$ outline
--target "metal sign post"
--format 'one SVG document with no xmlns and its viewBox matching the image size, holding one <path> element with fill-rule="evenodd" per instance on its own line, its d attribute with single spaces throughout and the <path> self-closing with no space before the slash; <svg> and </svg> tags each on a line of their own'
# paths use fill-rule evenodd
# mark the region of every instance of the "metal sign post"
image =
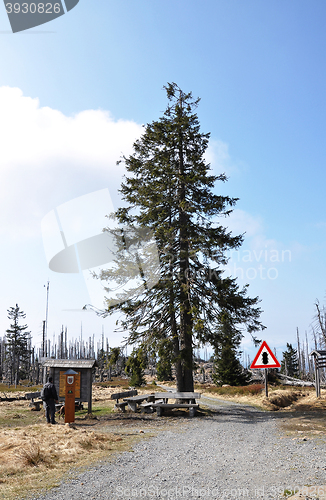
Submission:
<svg viewBox="0 0 326 500">
<path fill-rule="evenodd" d="M 266 368 L 264 369 L 265 373 L 265 396 L 268 397 L 268 369 Z"/>
<path fill-rule="evenodd" d="M 65 423 L 71 423 L 75 421 L 75 386 L 76 378 L 75 376 L 79 374 L 73 370 L 69 369 L 65 374 L 66 379 L 65 390 Z"/>
</svg>

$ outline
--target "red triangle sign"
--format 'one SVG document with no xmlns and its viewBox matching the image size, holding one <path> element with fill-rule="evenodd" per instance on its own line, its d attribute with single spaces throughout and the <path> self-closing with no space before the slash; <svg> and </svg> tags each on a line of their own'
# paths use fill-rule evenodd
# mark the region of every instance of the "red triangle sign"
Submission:
<svg viewBox="0 0 326 500">
<path fill-rule="evenodd" d="M 259 349 L 257 354 L 254 359 L 249 369 L 268 368 L 280 368 L 281 366 L 280 364 L 271 350 L 265 341 L 263 341 Z"/>
</svg>

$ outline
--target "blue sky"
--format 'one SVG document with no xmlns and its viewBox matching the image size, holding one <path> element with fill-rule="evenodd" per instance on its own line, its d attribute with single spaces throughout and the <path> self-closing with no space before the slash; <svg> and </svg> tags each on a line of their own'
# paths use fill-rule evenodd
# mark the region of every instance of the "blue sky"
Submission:
<svg viewBox="0 0 326 500">
<path fill-rule="evenodd" d="M 40 345 L 46 298 L 44 284 L 50 279 L 50 298 L 48 336 L 59 333 L 61 325 L 67 326 L 69 337 L 79 336 L 81 321 L 85 337 L 94 334 L 99 338 L 103 326 L 111 345 L 117 345 L 122 337 L 113 332 L 115 322 L 98 318 L 91 313 L 68 312 L 64 309 L 79 309 L 89 300 L 82 276 L 55 273 L 49 270 L 43 246 L 41 224 L 43 217 L 61 204 L 108 187 L 115 208 L 120 204 L 117 192 L 123 172 L 114 165 L 121 153 L 129 154 L 134 140 L 141 135 L 141 125 L 158 118 L 166 107 L 166 98 L 162 86 L 172 81 L 201 99 L 198 114 L 203 132 L 212 132 L 208 156 L 214 172 L 226 171 L 230 181 L 216 187 L 216 191 L 240 198 L 234 215 L 224 223 L 238 234 L 246 231 L 246 240 L 240 253 L 231 259 L 230 270 L 239 274 L 239 284 L 248 282 L 250 294 L 261 297 L 262 319 L 267 328 L 263 337 L 280 358 L 287 342 L 296 343 L 296 327 L 309 335 L 316 297 L 323 303 L 326 289 L 325 277 L 326 221 L 324 206 L 325 177 L 326 61 L 325 2 L 229 0 L 176 1 L 124 0 L 80 0 L 79 4 L 66 15 L 40 27 L 12 35 L 5 10 L 0 5 L 0 128 L 1 132 L 0 191 L 1 285 L 0 296 L 0 337 L 8 326 L 6 310 L 17 302 L 26 314 L 35 342 Z M 253 359 L 255 350 L 246 336 L 243 346 Z"/>
</svg>

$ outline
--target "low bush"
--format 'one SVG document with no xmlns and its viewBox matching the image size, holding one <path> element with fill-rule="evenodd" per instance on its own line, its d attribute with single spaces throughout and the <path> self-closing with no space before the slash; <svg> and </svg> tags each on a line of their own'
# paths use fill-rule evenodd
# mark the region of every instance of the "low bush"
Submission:
<svg viewBox="0 0 326 500">
<path fill-rule="evenodd" d="M 198 384 L 198 388 L 205 390 L 205 392 L 210 392 L 214 394 L 223 395 L 232 395 L 230 396 L 238 395 L 256 395 L 262 392 L 264 388 L 264 384 L 255 384 L 243 386 L 238 386 L 216 387 L 211 387 L 207 388 L 204 384 Z"/>
<path fill-rule="evenodd" d="M 30 466 L 34 467 L 38 466 L 42 464 L 48 464 L 48 458 L 46 453 L 37 445 L 32 445 L 31 443 L 30 447 L 21 449 L 17 455 L 18 458 L 22 461 L 25 466 Z"/>
</svg>

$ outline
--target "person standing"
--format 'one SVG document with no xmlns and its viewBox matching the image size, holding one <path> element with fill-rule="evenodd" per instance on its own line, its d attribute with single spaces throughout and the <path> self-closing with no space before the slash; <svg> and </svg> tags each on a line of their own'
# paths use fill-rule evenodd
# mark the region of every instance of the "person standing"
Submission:
<svg viewBox="0 0 326 500">
<path fill-rule="evenodd" d="M 44 386 L 41 393 L 41 397 L 45 405 L 45 413 L 48 424 L 56 424 L 55 417 L 55 403 L 58 403 L 58 397 L 56 389 L 53 383 L 53 378 L 49 376 L 48 382 Z"/>
</svg>

